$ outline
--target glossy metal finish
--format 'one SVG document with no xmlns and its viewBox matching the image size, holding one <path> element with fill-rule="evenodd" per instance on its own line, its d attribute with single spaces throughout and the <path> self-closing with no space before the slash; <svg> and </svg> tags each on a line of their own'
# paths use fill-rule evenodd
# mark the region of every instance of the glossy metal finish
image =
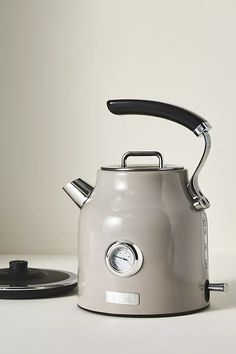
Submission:
<svg viewBox="0 0 236 354">
<path fill-rule="evenodd" d="M 86 182 L 79 178 L 67 184 L 63 187 L 63 189 L 76 204 L 81 208 L 86 201 L 93 190 L 93 187 L 91 186 Z"/>
<path fill-rule="evenodd" d="M 156 165 L 148 165 L 142 164 L 144 165 L 130 165 L 124 168 L 119 165 L 104 166 L 100 168 L 102 169 L 100 170 L 111 171 L 115 171 L 126 172 L 131 171 L 138 172 L 138 171 L 142 172 L 147 171 L 168 171 L 181 170 L 185 168 L 182 166 L 170 165 L 166 165 L 166 164 L 161 168 L 160 168 Z"/>
<path fill-rule="evenodd" d="M 210 151 L 211 146 L 211 142 L 210 135 L 206 132 L 205 132 L 201 135 L 204 137 L 205 145 L 203 154 L 201 159 L 188 185 L 188 189 L 191 197 L 193 201 L 193 207 L 198 210 L 202 210 L 210 207 L 210 203 L 208 199 L 204 196 L 199 187 L 198 181 L 198 177 L 201 170 L 203 166 L 206 161 Z"/>
<path fill-rule="evenodd" d="M 208 290 L 213 291 L 227 292 L 228 290 L 228 284 L 226 283 L 210 283 L 208 286 Z"/>
<path fill-rule="evenodd" d="M 211 129 L 211 124 L 210 126 L 209 122 L 206 121 L 202 123 L 194 130 L 194 134 L 197 136 L 201 135 L 202 133 L 207 132 Z"/>
<path fill-rule="evenodd" d="M 132 243 L 123 241 L 118 241 L 109 246 L 109 247 L 106 253 L 106 263 L 108 268 L 111 272 L 117 276 L 122 277 L 129 277 L 135 274 L 139 271 L 142 266 L 143 262 L 143 256 L 141 251 L 139 247 L 136 245 Z M 134 261 L 131 268 L 127 271 L 123 272 L 117 270 L 116 271 L 112 265 L 111 258 L 115 250 L 121 248 L 121 247 L 125 248 L 129 251 L 133 253 Z"/>
<path fill-rule="evenodd" d="M 106 302 L 108 303 L 126 305 L 139 305 L 140 303 L 140 295 L 136 293 L 127 293 L 119 292 L 107 291 L 106 294 Z"/>
<path fill-rule="evenodd" d="M 198 211 L 193 208 L 188 196 L 187 184 L 188 178 L 186 170 L 177 170 L 167 171 L 163 170 L 135 171 L 115 171 L 99 170 L 96 186 L 81 210 L 79 228 L 79 260 L 78 283 L 78 305 L 83 308 L 94 311 L 112 314 L 131 315 L 155 315 L 184 313 L 206 307 L 209 303 L 205 298 L 203 285 L 208 278 L 208 262 L 205 251 L 206 243 L 206 229 L 203 225 L 206 221 L 206 217 L 203 211 Z M 114 274 L 107 268 L 106 259 L 106 252 L 110 245 L 118 241 L 125 241 L 138 245 L 143 255 L 143 265 L 137 273 L 127 278 L 123 278 Z M 135 306 L 128 304 L 112 303 L 106 301 L 107 292 L 130 293 L 138 294 L 141 303 Z"/>
<path fill-rule="evenodd" d="M 159 169 L 163 168 L 163 158 L 160 152 L 154 151 L 128 151 L 122 156 L 121 163 L 121 168 L 126 168 L 127 166 L 127 159 L 132 156 L 154 156 L 158 157 L 159 161 Z"/>
</svg>

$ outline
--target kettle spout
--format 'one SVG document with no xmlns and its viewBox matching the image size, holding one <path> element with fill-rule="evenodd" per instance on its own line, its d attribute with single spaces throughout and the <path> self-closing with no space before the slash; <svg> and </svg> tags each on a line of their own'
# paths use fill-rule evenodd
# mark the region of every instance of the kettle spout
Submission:
<svg viewBox="0 0 236 354">
<path fill-rule="evenodd" d="M 81 208 L 82 208 L 83 204 L 86 202 L 93 190 L 93 187 L 81 179 L 79 178 L 67 184 L 63 187 L 63 189 L 76 204 Z"/>
</svg>

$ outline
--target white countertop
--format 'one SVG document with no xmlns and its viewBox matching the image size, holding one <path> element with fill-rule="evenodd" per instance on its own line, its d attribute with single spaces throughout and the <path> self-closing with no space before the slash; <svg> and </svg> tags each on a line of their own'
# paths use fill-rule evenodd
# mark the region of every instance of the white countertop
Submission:
<svg viewBox="0 0 236 354">
<path fill-rule="evenodd" d="M 124 354 L 128 353 L 145 354 L 168 354 L 172 353 L 189 354 L 232 354 L 236 352 L 236 254 L 211 255 L 210 264 L 211 282 L 229 282 L 229 293 L 211 293 L 211 307 L 207 310 L 195 314 L 175 317 L 155 318 L 129 318 L 99 315 L 78 308 L 76 304 L 76 296 L 75 292 L 67 296 L 55 298 L 24 300 L 0 300 L 0 354 L 65 354 L 76 353 L 87 354 L 98 353 Z M 76 272 L 77 260 L 74 256 L 5 256 L 0 256 L 0 267 L 6 267 L 9 260 L 16 259 L 28 259 L 30 267 L 40 267 L 67 270 Z"/>
</svg>

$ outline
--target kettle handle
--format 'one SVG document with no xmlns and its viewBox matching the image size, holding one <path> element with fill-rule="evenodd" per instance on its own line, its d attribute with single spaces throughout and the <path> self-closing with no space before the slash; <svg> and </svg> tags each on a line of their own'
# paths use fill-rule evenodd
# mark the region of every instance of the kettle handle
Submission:
<svg viewBox="0 0 236 354">
<path fill-rule="evenodd" d="M 116 115 L 130 114 L 145 115 L 159 117 L 178 123 L 182 125 L 191 130 L 194 134 L 198 136 L 204 132 L 208 131 L 211 127 L 209 123 L 203 118 L 199 116 L 194 113 L 182 108 L 173 105 L 155 101 L 142 100 L 134 99 L 119 99 L 117 100 L 110 100 L 107 102 L 107 106 L 111 113 L 118 114 Z"/>
<path fill-rule="evenodd" d="M 204 151 L 200 161 L 187 186 L 192 202 L 193 207 L 198 210 L 202 210 L 207 208 L 211 205 L 208 200 L 201 191 L 198 184 L 198 176 L 208 156 L 211 145 L 211 141 L 208 132 L 211 127 L 207 121 L 194 113 L 180 107 L 160 102 L 134 99 L 118 99 L 107 101 L 107 106 L 110 112 L 118 115 L 129 114 L 148 115 L 150 116 L 161 117 L 180 124 L 191 130 L 197 136 L 203 136 L 205 143 Z"/>
</svg>

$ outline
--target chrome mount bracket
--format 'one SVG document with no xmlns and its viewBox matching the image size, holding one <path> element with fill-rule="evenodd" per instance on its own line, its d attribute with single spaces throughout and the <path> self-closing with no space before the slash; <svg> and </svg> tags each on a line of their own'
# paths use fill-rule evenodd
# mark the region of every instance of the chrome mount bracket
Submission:
<svg viewBox="0 0 236 354">
<path fill-rule="evenodd" d="M 189 184 L 187 186 L 190 196 L 192 200 L 193 207 L 197 210 L 202 210 L 206 209 L 210 207 L 210 203 L 206 196 L 202 193 L 199 187 L 198 181 L 198 177 L 201 170 L 203 166 L 206 161 L 210 151 L 211 145 L 211 140 L 208 131 L 211 128 L 208 125 L 207 129 L 200 133 L 195 135 L 202 136 L 203 136 L 205 142 L 204 151 L 200 161 L 190 180 Z"/>
</svg>

